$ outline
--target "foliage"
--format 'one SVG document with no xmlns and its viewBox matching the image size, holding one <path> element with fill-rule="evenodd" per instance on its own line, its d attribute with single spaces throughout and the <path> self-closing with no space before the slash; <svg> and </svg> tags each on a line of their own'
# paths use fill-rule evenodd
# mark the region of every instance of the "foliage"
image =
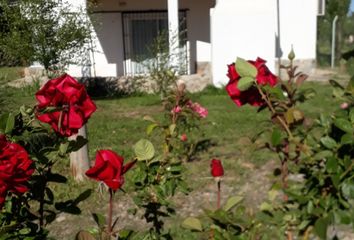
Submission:
<svg viewBox="0 0 354 240">
<path fill-rule="evenodd" d="M 334 96 L 345 102 L 342 109 L 340 109 L 330 116 L 322 114 L 314 126 L 307 140 L 313 152 L 312 156 L 305 158 L 298 171 L 303 175 L 304 181 L 300 188 L 294 190 L 290 193 L 294 202 L 298 203 L 298 209 L 301 223 L 299 227 L 300 232 L 307 234 L 312 231 L 322 239 L 326 239 L 329 227 L 335 228 L 343 224 L 353 224 L 354 220 L 353 216 L 354 188 L 353 152 L 354 142 L 353 143 L 354 124 L 353 113 L 354 93 L 352 88 L 353 80 L 345 88 L 333 80 L 331 80 L 334 90 Z M 337 237 L 335 231 L 333 237 Z"/>
<path fill-rule="evenodd" d="M 90 25 L 84 14 L 79 11 L 71 9 L 67 2 L 61 1 L 28 0 L 11 3 L 11 1 L 1 0 L 0 5 L 2 12 L 0 19 L 3 24 L 0 33 L 0 47 L 2 50 L 2 57 L 0 65 L 11 65 L 16 64 L 27 65 L 33 62 L 38 62 L 44 66 L 46 70 L 61 70 L 71 63 L 79 63 L 86 56 L 87 48 L 90 38 Z"/>
<path fill-rule="evenodd" d="M 76 141 L 71 141 L 58 135 L 47 126 L 38 121 L 35 116 L 35 108 L 22 106 L 19 112 L 9 113 L 5 113 L 1 115 L 0 128 L 0 132 L 6 135 L 8 139 L 19 144 L 24 147 L 34 162 L 35 171 L 29 183 L 29 192 L 21 196 L 9 195 L 4 207 L 1 211 L 0 215 L 1 229 L 1 235 L 2 239 L 43 239 L 48 233 L 45 227 L 49 224 L 53 222 L 58 214 L 64 212 L 74 214 L 80 214 L 81 210 L 78 208 L 78 204 L 90 196 L 91 191 L 87 190 L 74 198 L 63 201 L 56 201 L 55 195 L 50 186 L 51 183 L 64 184 L 67 182 L 67 178 L 60 174 L 53 172 L 53 166 L 58 162 L 62 161 L 66 158 L 67 154 L 80 148 L 88 142 L 84 139 L 79 137 Z"/>
<path fill-rule="evenodd" d="M 328 57 L 324 59 L 322 58 L 326 56 L 330 56 L 331 50 L 332 28 L 332 23 L 335 16 L 338 16 L 337 26 L 336 41 L 336 54 L 335 58 L 338 63 L 341 58 L 343 53 L 349 50 L 353 49 L 353 47 L 345 43 L 345 39 L 351 34 L 354 34 L 351 25 L 352 18 L 348 15 L 350 3 L 350 0 L 326 0 L 326 4 L 325 15 L 318 18 L 318 37 L 317 46 L 320 64 L 330 63 L 330 58 Z"/>
<path fill-rule="evenodd" d="M 148 73 L 147 80 L 152 80 L 154 84 L 154 91 L 160 94 L 161 99 L 165 98 L 171 89 L 176 87 L 178 76 L 178 74 L 182 74 L 186 72 L 187 67 L 182 64 L 184 56 L 181 52 L 176 55 L 171 53 L 168 32 L 163 30 L 153 41 L 151 45 L 148 48 L 149 56 L 153 58 L 145 64 Z M 180 32 L 180 37 L 184 37 L 184 32 Z M 175 39 L 170 40 L 174 42 L 177 41 L 176 37 Z M 183 38 L 182 41 L 186 41 Z M 180 51 L 178 48 L 178 52 Z"/>
<path fill-rule="evenodd" d="M 134 173 L 133 179 L 135 184 L 135 192 L 134 201 L 137 206 L 144 209 L 144 217 L 147 223 L 153 223 L 150 231 L 146 233 L 146 239 L 171 239 L 170 231 L 164 228 L 164 218 L 170 216 L 175 213 L 174 205 L 171 199 L 178 191 L 187 194 L 189 190 L 183 176 L 184 169 L 183 160 L 189 157 L 190 147 L 180 139 L 180 133 L 187 129 L 192 129 L 201 117 L 200 113 L 189 106 L 191 102 L 185 94 L 185 86 L 180 86 L 171 93 L 163 103 L 166 111 L 165 121 L 161 123 L 146 115 L 145 119 L 151 122 L 146 131 L 149 135 L 155 133 L 160 139 L 162 152 L 160 154 L 149 140 L 143 139 L 139 140 L 134 146 L 134 150 L 137 161 L 137 169 Z"/>
</svg>

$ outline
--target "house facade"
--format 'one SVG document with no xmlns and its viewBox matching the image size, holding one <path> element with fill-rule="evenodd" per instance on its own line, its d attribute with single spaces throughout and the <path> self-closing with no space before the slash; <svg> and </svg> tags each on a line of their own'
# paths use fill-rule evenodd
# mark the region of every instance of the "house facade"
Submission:
<svg viewBox="0 0 354 240">
<path fill-rule="evenodd" d="M 78 77 L 85 75 L 88 71 L 91 76 L 106 77 L 115 77 L 139 74 L 146 72 L 145 66 L 151 59 L 149 48 L 161 33 L 165 33 L 169 44 L 168 51 L 181 57 L 175 63 L 183 69 L 182 74 L 190 74 L 207 72 L 215 85 L 220 86 L 227 83 L 226 66 L 239 57 L 247 59 L 255 59 L 258 55 L 268 61 L 268 66 L 276 72 L 279 60 L 286 59 L 292 45 L 297 58 L 306 70 L 310 70 L 315 67 L 316 51 L 318 0 L 150 0 L 146 1 L 136 0 L 96 0 L 93 13 L 89 15 L 94 27 L 93 50 L 90 54 L 89 60 L 86 66 L 70 66 L 69 73 Z M 70 0 L 74 7 L 84 7 L 92 3 L 85 0 Z"/>
</svg>

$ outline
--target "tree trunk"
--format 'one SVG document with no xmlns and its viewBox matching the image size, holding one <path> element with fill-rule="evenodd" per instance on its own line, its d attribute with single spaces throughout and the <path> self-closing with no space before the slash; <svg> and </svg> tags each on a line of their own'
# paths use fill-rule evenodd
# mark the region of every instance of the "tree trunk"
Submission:
<svg viewBox="0 0 354 240">
<path fill-rule="evenodd" d="M 87 144 L 82 147 L 82 148 L 75 152 L 70 153 L 70 166 L 74 179 L 79 182 L 79 181 L 83 181 L 85 178 L 85 173 L 89 168 L 90 167 L 90 163 L 88 153 L 88 148 Z M 82 136 L 86 139 L 87 138 L 86 129 L 86 125 L 85 125 L 79 130 L 78 134 L 75 135 L 69 138 L 72 140 L 75 140 L 77 136 Z"/>
</svg>

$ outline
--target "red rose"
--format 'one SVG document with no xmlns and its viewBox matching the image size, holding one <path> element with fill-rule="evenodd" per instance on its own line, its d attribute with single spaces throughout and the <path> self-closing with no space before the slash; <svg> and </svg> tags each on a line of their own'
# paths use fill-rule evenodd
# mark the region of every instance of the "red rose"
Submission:
<svg viewBox="0 0 354 240">
<path fill-rule="evenodd" d="M 240 77 L 236 70 L 235 64 L 229 64 L 228 67 L 228 72 L 227 76 L 229 77 L 229 82 L 226 87 L 226 89 L 229 95 L 236 104 L 237 106 L 241 106 L 248 103 L 253 106 L 260 106 L 264 104 L 264 101 L 261 96 L 256 87 L 253 86 L 247 90 L 241 92 L 237 87 L 238 81 Z M 263 85 L 269 84 L 271 86 L 275 86 L 278 80 L 276 76 L 272 73 L 270 71 L 265 64 L 267 62 L 259 57 L 254 61 L 247 61 L 256 67 L 258 72 L 256 78 L 258 84 Z"/>
<path fill-rule="evenodd" d="M 94 102 L 90 98 L 87 93 L 84 85 L 79 83 L 69 75 L 66 74 L 58 78 L 48 81 L 36 94 L 36 98 L 38 102 L 38 109 L 37 118 L 41 121 L 50 124 L 55 131 L 64 136 L 70 136 L 77 133 L 80 128 L 85 124 L 91 115 L 96 109 Z M 43 112 L 48 107 L 52 107 L 56 109 L 53 111 Z"/>
<path fill-rule="evenodd" d="M 211 168 L 211 175 L 214 177 L 220 177 L 224 175 L 224 172 L 222 164 L 220 160 L 216 159 L 212 159 L 211 162 L 210 166 Z"/>
<path fill-rule="evenodd" d="M 31 168 L 33 161 L 29 159 L 28 153 L 26 151 L 23 147 L 15 143 L 8 142 L 4 136 L 0 136 L 0 208 L 2 207 L 6 197 L 8 190 L 16 194 L 21 194 L 27 191 L 28 187 L 26 186 L 27 182 L 35 169 Z"/>
<path fill-rule="evenodd" d="M 97 150 L 95 165 L 85 172 L 87 176 L 94 179 L 98 181 L 102 181 L 110 188 L 115 191 L 121 187 L 124 183 L 124 179 L 123 175 L 134 165 L 136 161 L 131 162 L 123 166 L 124 159 L 120 156 L 114 152 L 110 150 L 102 150 L 98 151 Z"/>
</svg>

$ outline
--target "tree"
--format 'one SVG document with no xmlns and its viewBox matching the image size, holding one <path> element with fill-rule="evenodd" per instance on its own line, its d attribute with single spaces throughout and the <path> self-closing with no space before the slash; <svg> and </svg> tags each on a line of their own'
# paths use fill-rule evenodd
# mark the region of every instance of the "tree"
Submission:
<svg viewBox="0 0 354 240">
<path fill-rule="evenodd" d="M 0 30 L 0 48 L 3 52 L 3 64 L 12 65 L 14 60 L 20 60 L 21 65 L 27 65 L 33 62 L 38 62 L 43 65 L 46 70 L 52 69 L 63 68 L 74 63 L 80 63 L 89 45 L 91 33 L 91 26 L 86 14 L 81 11 L 73 11 L 68 3 L 61 0 L 27 0 L 17 1 L 11 4 L 6 0 L 0 0 L 0 9 L 2 9 L 1 22 L 6 24 Z"/>
<path fill-rule="evenodd" d="M 326 12 L 324 17 L 320 17 L 318 23 L 318 48 L 319 54 L 324 54 L 329 56 L 331 47 L 332 22 L 333 22 L 335 16 L 338 16 L 337 24 L 336 29 L 336 47 L 335 51 L 336 53 L 335 58 L 337 62 L 340 60 L 343 52 L 344 37 L 344 31 L 345 23 L 348 17 L 347 15 L 349 10 L 350 0 L 326 0 Z"/>
</svg>

